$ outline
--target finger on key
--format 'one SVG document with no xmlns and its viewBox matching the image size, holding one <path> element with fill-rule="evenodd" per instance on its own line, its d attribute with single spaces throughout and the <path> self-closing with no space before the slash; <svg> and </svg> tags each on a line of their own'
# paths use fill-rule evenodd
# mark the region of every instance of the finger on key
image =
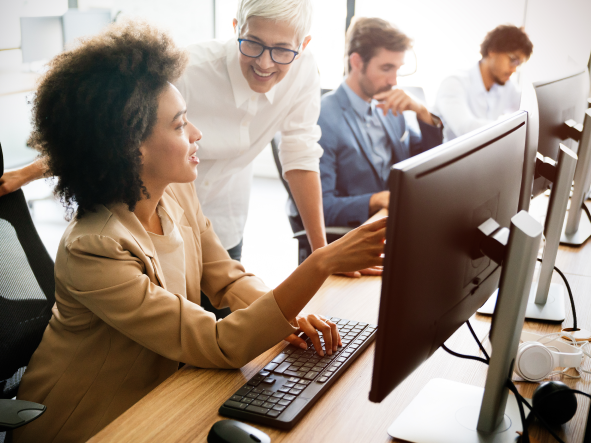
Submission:
<svg viewBox="0 0 591 443">
<path fill-rule="evenodd" d="M 325 350 L 328 355 L 332 355 L 333 351 L 333 343 L 331 327 L 320 317 L 314 315 L 310 315 L 310 318 L 314 327 L 321 332 L 324 338 Z"/>
<path fill-rule="evenodd" d="M 319 355 L 323 357 L 324 353 L 321 345 L 318 333 L 315 327 L 311 324 L 309 320 L 311 316 L 307 316 L 309 317 L 299 321 L 300 327 L 303 331 L 310 339 L 316 351 Z"/>
<path fill-rule="evenodd" d="M 342 343 L 340 338 L 340 334 L 336 325 L 336 324 L 329 320 L 325 320 L 328 325 L 330 326 L 332 334 L 333 340 L 333 351 L 336 352 L 338 348 L 338 346 L 342 346 Z"/>
</svg>

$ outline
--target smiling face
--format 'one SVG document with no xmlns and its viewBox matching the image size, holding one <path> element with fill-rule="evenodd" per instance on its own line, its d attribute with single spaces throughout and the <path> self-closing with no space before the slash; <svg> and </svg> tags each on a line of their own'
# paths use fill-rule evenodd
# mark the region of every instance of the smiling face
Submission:
<svg viewBox="0 0 591 443">
<path fill-rule="evenodd" d="M 303 42 L 298 42 L 295 28 L 288 22 L 269 19 L 254 16 L 247 19 L 240 31 L 239 37 L 257 42 L 265 46 L 282 48 L 302 52 L 310 40 L 308 35 L 298 51 L 298 46 Z M 265 50 L 262 55 L 257 58 L 247 57 L 239 51 L 239 62 L 242 73 L 252 90 L 259 93 L 265 93 L 282 80 L 289 71 L 291 64 L 286 65 L 275 63 L 271 58 L 269 50 Z M 237 22 L 234 20 L 235 29 L 238 30 L 236 26 Z"/>
<path fill-rule="evenodd" d="M 358 84 L 360 90 L 365 97 L 361 97 L 367 100 L 371 99 L 376 94 L 387 91 L 397 84 L 397 72 L 404 63 L 405 52 L 391 51 L 381 47 L 372 58 L 365 64 L 358 53 L 352 53 L 350 57 L 351 67 L 351 74 Z"/>
<path fill-rule="evenodd" d="M 177 89 L 169 82 L 158 98 L 157 120 L 151 134 L 140 146 L 140 151 L 142 155 L 142 164 L 141 179 L 147 187 L 155 186 L 164 187 L 171 183 L 187 183 L 196 179 L 197 175 L 196 167 L 199 162 L 196 154 L 198 147 L 196 142 L 201 139 L 202 133 L 186 119 L 186 103 Z"/>
</svg>

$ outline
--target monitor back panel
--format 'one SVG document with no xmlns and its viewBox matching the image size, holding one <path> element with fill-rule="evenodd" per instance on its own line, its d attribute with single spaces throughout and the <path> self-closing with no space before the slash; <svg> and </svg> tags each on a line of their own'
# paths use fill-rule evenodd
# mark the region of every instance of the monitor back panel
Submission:
<svg viewBox="0 0 591 443">
<path fill-rule="evenodd" d="M 509 227 L 511 217 L 517 213 L 524 157 L 527 113 L 520 110 L 507 119 L 461 137 L 394 166 L 391 173 L 390 186 L 391 195 L 376 352 L 370 400 L 380 401 L 426 359 L 483 304 L 498 286 L 500 267 L 486 257 L 472 260 L 477 226 L 492 217 L 503 227 Z"/>
</svg>

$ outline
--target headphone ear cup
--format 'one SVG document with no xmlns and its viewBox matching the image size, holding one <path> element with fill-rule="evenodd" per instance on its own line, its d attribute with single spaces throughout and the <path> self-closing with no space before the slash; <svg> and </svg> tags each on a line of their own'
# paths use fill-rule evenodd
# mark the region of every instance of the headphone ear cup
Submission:
<svg viewBox="0 0 591 443">
<path fill-rule="evenodd" d="M 549 424 L 559 426 L 567 422 L 575 415 L 577 408 L 577 400 L 575 395 L 568 386 L 561 382 L 557 381 L 549 381 L 542 384 L 536 388 L 532 398 L 533 409 Z"/>
<path fill-rule="evenodd" d="M 518 351 L 515 361 L 514 370 L 519 376 L 528 381 L 541 381 L 549 375 L 554 367 L 554 359 L 550 350 L 542 344 L 537 342 L 526 342 L 519 345 Z"/>
</svg>

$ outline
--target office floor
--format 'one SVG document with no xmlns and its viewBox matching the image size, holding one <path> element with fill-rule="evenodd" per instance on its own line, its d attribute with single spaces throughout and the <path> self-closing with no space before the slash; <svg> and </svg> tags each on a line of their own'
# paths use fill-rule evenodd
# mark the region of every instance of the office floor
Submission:
<svg viewBox="0 0 591 443">
<path fill-rule="evenodd" d="M 248 219 L 244 234 L 243 263 L 247 271 L 251 272 L 263 279 L 267 285 L 273 288 L 286 278 L 297 266 L 297 241 L 292 238 L 292 233 L 284 209 L 287 193 L 278 179 L 254 177 Z M 30 184 L 23 188 L 28 201 L 33 200 L 32 208 L 32 217 L 40 236 L 50 255 L 54 260 L 62 235 L 68 224 L 64 219 L 65 210 L 61 204 L 53 198 L 45 198 L 51 195 L 51 180 L 42 180 Z"/>
</svg>

